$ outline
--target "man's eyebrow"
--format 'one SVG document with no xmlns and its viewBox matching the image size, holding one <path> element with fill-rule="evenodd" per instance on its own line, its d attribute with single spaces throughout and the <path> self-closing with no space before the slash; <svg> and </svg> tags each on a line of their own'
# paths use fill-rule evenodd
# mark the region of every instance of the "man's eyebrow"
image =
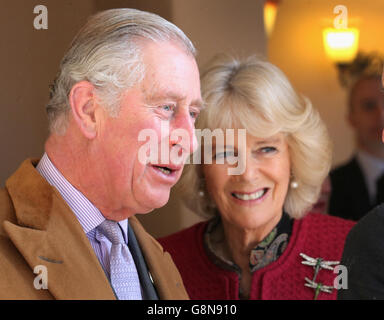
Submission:
<svg viewBox="0 0 384 320">
<path fill-rule="evenodd" d="M 205 108 L 205 104 L 204 104 L 203 100 L 199 99 L 196 99 L 192 101 L 190 105 L 198 108 L 201 110 Z"/>
<path fill-rule="evenodd" d="M 163 100 L 170 99 L 176 101 L 186 100 L 186 96 L 178 94 L 174 92 L 170 91 L 160 93 L 156 93 L 147 97 L 146 100 L 148 103 L 151 102 L 155 102 Z M 195 99 L 189 104 L 192 106 L 199 107 L 197 108 L 202 109 L 204 108 L 204 104 L 202 100 L 200 99 Z"/>
<path fill-rule="evenodd" d="M 174 92 L 168 91 L 164 91 L 160 92 L 156 92 L 152 94 L 147 96 L 147 100 L 152 101 L 156 101 L 160 100 L 169 99 L 176 100 L 176 101 L 184 99 L 185 97 L 178 94 Z"/>
</svg>

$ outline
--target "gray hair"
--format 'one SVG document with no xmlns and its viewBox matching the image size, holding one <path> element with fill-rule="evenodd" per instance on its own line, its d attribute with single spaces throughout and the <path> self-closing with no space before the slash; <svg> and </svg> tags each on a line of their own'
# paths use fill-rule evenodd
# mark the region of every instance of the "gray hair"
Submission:
<svg viewBox="0 0 384 320">
<path fill-rule="evenodd" d="M 146 41 L 160 42 L 165 41 L 172 41 L 190 55 L 195 56 L 196 51 L 192 43 L 188 38 L 178 27 L 159 16 L 155 14 L 132 9 L 110 9 L 90 17 L 84 26 L 75 37 L 60 64 L 60 70 L 51 88 L 51 96 L 47 108 L 49 127 L 51 133 L 64 134 L 66 129 L 70 107 L 68 97 L 73 85 L 84 80 L 94 84 L 96 97 L 112 117 L 118 115 L 120 104 L 120 98 L 122 91 L 139 83 L 143 80 L 145 73 L 145 66 L 141 58 L 142 43 Z"/>
<path fill-rule="evenodd" d="M 268 137 L 278 133 L 284 133 L 289 149 L 292 175 L 299 184 L 298 188 L 289 188 L 283 207 L 292 218 L 302 218 L 318 199 L 322 184 L 328 173 L 331 165 L 332 145 L 325 125 L 318 112 L 307 99 L 298 95 L 282 71 L 272 64 L 254 57 L 242 60 L 225 57 L 214 61 L 202 76 L 202 95 L 206 105 L 204 110 L 200 114 L 196 124 L 197 129 L 210 129 L 245 128 L 248 133 L 256 137 Z M 185 193 L 184 199 L 187 206 L 202 217 L 208 218 L 217 214 L 217 206 L 207 195 L 201 165 L 194 164 L 186 167 L 178 188 Z M 202 197 L 201 190 L 206 196 Z"/>
</svg>

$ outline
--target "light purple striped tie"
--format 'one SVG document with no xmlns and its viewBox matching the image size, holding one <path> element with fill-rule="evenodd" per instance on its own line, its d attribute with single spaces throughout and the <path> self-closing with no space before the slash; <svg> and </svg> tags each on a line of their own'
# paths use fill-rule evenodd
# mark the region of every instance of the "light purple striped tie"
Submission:
<svg viewBox="0 0 384 320">
<path fill-rule="evenodd" d="M 120 228 L 117 222 L 106 220 L 97 227 L 100 232 L 112 243 L 110 255 L 110 275 L 111 283 L 119 300 L 142 300 L 139 278 L 134 261 L 128 247 L 125 242 Z"/>
</svg>

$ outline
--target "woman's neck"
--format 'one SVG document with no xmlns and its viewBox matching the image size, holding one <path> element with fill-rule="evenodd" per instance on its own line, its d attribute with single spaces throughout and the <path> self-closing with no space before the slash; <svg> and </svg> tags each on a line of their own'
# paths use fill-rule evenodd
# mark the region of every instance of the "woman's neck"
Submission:
<svg viewBox="0 0 384 320">
<path fill-rule="evenodd" d="M 251 250 L 255 248 L 273 229 L 277 225 L 281 218 L 281 215 L 272 220 L 274 221 L 266 226 L 263 226 L 256 229 L 247 229 L 239 228 L 223 220 L 222 219 L 222 224 L 224 232 L 226 245 L 233 261 L 241 270 L 241 276 L 240 285 L 244 297 L 249 297 L 249 292 L 250 292 L 252 276 L 250 266 L 250 260 Z"/>
</svg>

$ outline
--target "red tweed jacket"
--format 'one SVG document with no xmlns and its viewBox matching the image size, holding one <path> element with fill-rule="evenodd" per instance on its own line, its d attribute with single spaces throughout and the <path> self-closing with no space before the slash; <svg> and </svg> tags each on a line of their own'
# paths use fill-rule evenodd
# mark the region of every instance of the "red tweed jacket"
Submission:
<svg viewBox="0 0 384 320">
<path fill-rule="evenodd" d="M 345 239 L 354 222 L 327 215 L 311 213 L 302 219 L 294 221 L 292 232 L 288 246 L 278 260 L 253 273 L 250 299 L 276 300 L 281 299 L 287 300 L 292 299 L 296 300 L 303 299 L 313 300 L 315 296 L 315 289 L 305 286 L 305 276 L 311 280 L 314 276 L 314 267 L 301 264 L 304 259 L 299 254 L 303 253 L 312 258 L 321 258 L 328 261 L 341 261 Z M 203 235 L 207 222 L 201 222 L 189 228 L 159 240 L 165 250 L 170 253 L 182 276 L 184 284 L 191 299 L 215 299 L 219 300 L 230 299 L 238 299 L 239 293 L 239 282 L 238 275 L 234 272 L 222 269 L 211 262 L 206 253 L 203 242 Z M 321 268 L 314 282 L 331 287 L 337 274 L 330 270 Z M 332 293 L 319 292 L 317 300 L 336 299 L 338 290 L 332 290 Z"/>
</svg>

